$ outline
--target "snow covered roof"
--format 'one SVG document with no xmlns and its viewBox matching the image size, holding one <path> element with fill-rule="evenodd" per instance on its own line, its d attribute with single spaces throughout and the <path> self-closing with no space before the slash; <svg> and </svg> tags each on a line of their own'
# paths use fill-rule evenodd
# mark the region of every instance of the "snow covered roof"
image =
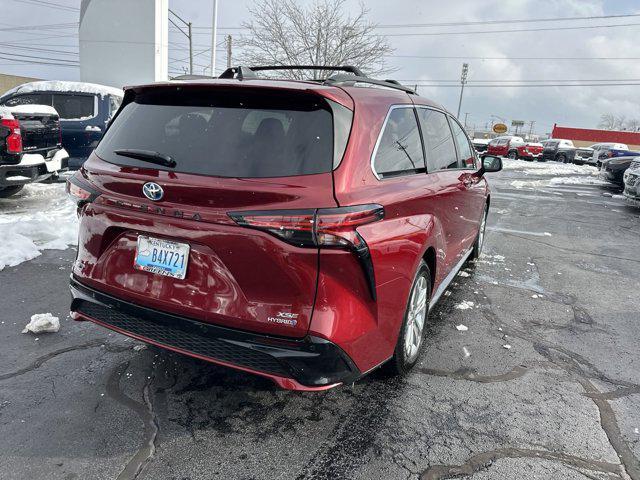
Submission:
<svg viewBox="0 0 640 480">
<path fill-rule="evenodd" d="M 9 107 L 0 106 L 0 115 L 4 118 L 12 119 L 13 118 L 12 114 L 17 114 L 52 115 L 58 115 L 58 112 L 52 106 L 44 105 L 27 104 L 25 105 L 20 105 Z"/>
<path fill-rule="evenodd" d="M 123 90 L 112 87 L 96 84 L 83 82 L 63 81 L 38 81 L 22 84 L 6 92 L 2 96 L 18 93 L 27 93 L 39 91 L 47 91 L 70 92 L 98 94 L 102 96 L 108 95 L 123 96 Z"/>
</svg>

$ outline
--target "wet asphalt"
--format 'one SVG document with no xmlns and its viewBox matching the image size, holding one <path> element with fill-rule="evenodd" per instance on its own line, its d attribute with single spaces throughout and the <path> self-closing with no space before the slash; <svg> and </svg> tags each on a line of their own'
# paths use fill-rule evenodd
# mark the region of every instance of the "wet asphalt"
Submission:
<svg viewBox="0 0 640 480">
<path fill-rule="evenodd" d="M 511 181 L 544 178 L 518 171 L 504 171 L 492 177 L 493 197 L 483 259 L 460 275 L 431 315 L 425 353 L 413 373 L 396 380 L 379 371 L 357 383 L 322 393 L 299 393 L 280 390 L 266 380 L 152 348 L 133 349 L 140 344 L 94 326 L 69 320 L 67 282 L 75 250 L 48 251 L 33 261 L 0 271 L 0 478 L 5 479 L 406 479 L 640 479 L 640 209 L 627 206 L 615 188 L 598 185 L 561 185 L 514 189 Z M 61 317 L 62 327 L 58 334 L 20 335 L 31 314 L 49 312 Z"/>
</svg>

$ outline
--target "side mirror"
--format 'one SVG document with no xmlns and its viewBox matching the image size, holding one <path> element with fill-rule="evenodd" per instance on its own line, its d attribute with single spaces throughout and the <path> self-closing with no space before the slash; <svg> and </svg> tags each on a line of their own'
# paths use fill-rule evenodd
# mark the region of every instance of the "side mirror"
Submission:
<svg viewBox="0 0 640 480">
<path fill-rule="evenodd" d="M 502 161 L 501 157 L 487 155 L 482 158 L 482 162 L 481 173 L 485 173 L 497 172 L 503 169 Z"/>
</svg>

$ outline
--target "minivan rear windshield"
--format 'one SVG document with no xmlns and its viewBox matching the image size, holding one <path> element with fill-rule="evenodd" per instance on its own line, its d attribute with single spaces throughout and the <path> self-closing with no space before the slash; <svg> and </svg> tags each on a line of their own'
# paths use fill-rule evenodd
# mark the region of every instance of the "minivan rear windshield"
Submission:
<svg viewBox="0 0 640 480">
<path fill-rule="evenodd" d="M 105 161 L 124 166 L 167 169 L 172 171 L 212 176 L 253 178 L 304 175 L 331 172 L 334 162 L 334 124 L 332 105 L 320 96 L 304 93 L 263 89 L 204 89 L 173 87 L 169 89 L 156 89 L 136 95 L 135 99 L 124 106 L 112 123 L 96 150 L 96 154 Z M 175 159 L 175 168 L 153 166 L 142 160 L 120 155 L 113 152 L 124 149 L 157 152 Z"/>
</svg>

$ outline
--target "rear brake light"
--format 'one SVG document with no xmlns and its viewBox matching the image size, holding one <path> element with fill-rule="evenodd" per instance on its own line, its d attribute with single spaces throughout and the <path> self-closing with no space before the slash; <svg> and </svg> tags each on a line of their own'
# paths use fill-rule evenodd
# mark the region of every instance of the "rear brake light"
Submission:
<svg viewBox="0 0 640 480">
<path fill-rule="evenodd" d="M 14 119 L 1 119 L 1 125 L 9 129 L 9 133 L 5 140 L 6 144 L 6 148 L 7 152 L 13 154 L 17 154 L 21 153 L 23 148 L 22 141 L 21 131 L 19 121 Z"/>
<path fill-rule="evenodd" d="M 321 209 L 232 212 L 228 214 L 238 225 L 265 231 L 293 245 L 301 247 L 324 248 L 342 248 L 352 251 L 358 258 L 365 272 L 372 297 L 376 299 L 374 275 L 368 245 L 358 232 L 357 227 L 384 219 L 384 210 L 382 206 L 375 204 Z"/>
<path fill-rule="evenodd" d="M 68 179 L 66 183 L 66 191 L 70 198 L 77 204 L 79 208 L 85 205 L 85 204 L 93 202 L 100 194 L 98 190 L 88 184 L 89 183 L 81 178 L 83 177 L 78 178 L 81 172 L 78 172 Z"/>
</svg>

